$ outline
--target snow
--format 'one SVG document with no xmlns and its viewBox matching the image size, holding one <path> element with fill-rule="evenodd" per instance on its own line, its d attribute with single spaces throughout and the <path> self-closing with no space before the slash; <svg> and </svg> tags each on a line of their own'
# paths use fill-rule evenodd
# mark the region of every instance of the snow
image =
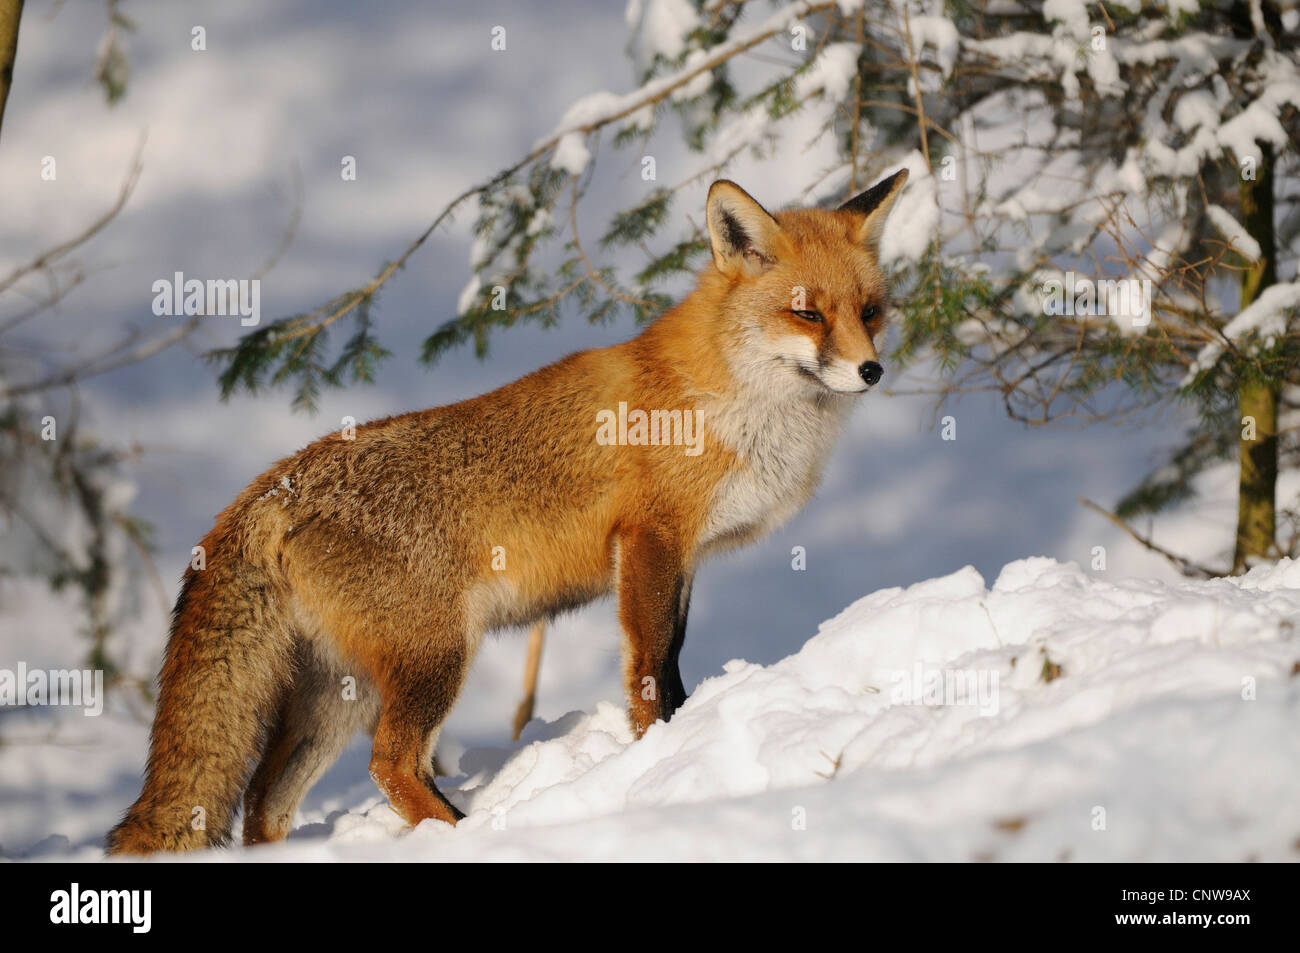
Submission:
<svg viewBox="0 0 1300 953">
<path fill-rule="evenodd" d="M 1038 33 L 1017 32 L 1005 36 L 977 39 L 962 38 L 962 46 L 969 51 L 983 53 L 994 59 L 1008 63 L 1016 63 L 1028 65 L 1035 60 L 1051 59 L 1057 43 L 1052 37 Z"/>
<path fill-rule="evenodd" d="M 1211 204 L 1206 207 L 1207 214 L 1214 226 L 1231 246 L 1251 261 L 1257 261 L 1262 253 L 1259 244 L 1227 210 L 1218 205 Z"/>
<path fill-rule="evenodd" d="M 1224 329 L 1224 335 L 1236 342 L 1249 334 L 1258 334 L 1270 346 L 1286 332 L 1286 313 L 1300 307 L 1300 283 L 1291 282 L 1273 285 L 1263 291 L 1251 305 L 1241 311 Z"/>
<path fill-rule="evenodd" d="M 468 816 L 456 829 L 430 820 L 407 832 L 365 776 L 365 745 L 356 745 L 308 798 L 291 839 L 278 846 L 189 856 L 190 860 L 597 860 L 602 859 L 1083 860 L 1292 859 L 1300 820 L 1300 756 L 1297 622 L 1300 618 L 1300 562 L 1283 560 L 1236 578 L 1171 583 L 1111 577 L 1044 557 L 1009 563 L 990 586 L 972 567 L 912 585 L 875 591 L 827 621 L 796 653 L 768 667 L 736 660 L 698 686 L 674 719 L 633 740 L 620 703 L 604 701 L 551 722 L 533 721 L 517 744 L 466 751 L 442 789 Z M 97 858 L 99 836 L 131 796 L 145 733 L 140 723 L 108 714 L 94 721 L 105 736 L 81 751 L 48 743 L 0 746 L 7 809 L 0 821 L 8 856 Z M 108 795 L 94 788 L 94 778 L 118 782 Z"/>
<path fill-rule="evenodd" d="M 747 147 L 761 142 L 771 124 L 770 113 L 761 103 L 753 106 L 721 127 L 714 136 L 708 148 L 708 156 L 710 164 L 721 164 Z"/>
<path fill-rule="evenodd" d="M 649 66 L 659 54 L 672 61 L 683 53 L 690 33 L 699 26 L 698 15 L 689 0 L 629 0 L 624 17 L 632 34 L 630 46 L 638 65 L 643 69 Z"/>
<path fill-rule="evenodd" d="M 1179 248 L 1183 246 L 1185 231 L 1180 214 L 1162 230 L 1144 256 L 1137 269 L 1141 277 L 1159 283 L 1164 277 Z M 1185 202 L 1185 189 L 1179 195 L 1180 202 Z"/>
<path fill-rule="evenodd" d="M 616 113 L 622 112 L 626 105 L 626 98 L 606 91 L 599 91 L 582 96 L 576 100 L 567 108 L 555 135 L 548 138 L 557 138 L 565 132 L 589 126 L 601 121 Z"/>
<path fill-rule="evenodd" d="M 1042 9 L 1043 19 L 1048 22 L 1057 21 L 1066 34 L 1079 41 L 1087 40 L 1090 32 L 1090 23 L 1086 3 L 1082 0 L 1045 0 Z"/>
<path fill-rule="evenodd" d="M 830 100 L 838 102 L 846 98 L 857 73 L 857 62 L 862 48 L 856 43 L 834 43 L 826 46 L 806 71 L 796 77 L 794 85 L 794 96 L 798 101 L 817 93 L 822 93 Z"/>
<path fill-rule="evenodd" d="M 635 130 L 645 132 L 653 129 L 655 121 L 655 110 L 653 105 L 647 105 L 628 116 L 622 125 L 622 129 Z"/>
<path fill-rule="evenodd" d="M 944 79 L 949 77 L 956 62 L 960 39 L 956 26 L 946 16 L 922 16 L 911 17 L 909 21 L 915 55 L 919 58 L 927 44 L 935 49 L 935 57 Z"/>
<path fill-rule="evenodd" d="M 809 0 L 799 0 L 781 7 L 750 29 L 734 31 L 728 41 L 709 48 L 707 57 L 691 59 L 679 69 L 662 75 L 623 95 L 600 91 L 584 96 L 572 104 L 552 132 L 537 141 L 535 148 L 549 144 L 565 135 L 636 111 L 656 101 L 669 90 L 691 81 L 704 62 L 723 63 L 741 50 L 749 48 L 764 39 L 782 31 L 809 11 L 815 5 Z M 640 9 L 634 0 L 628 9 L 629 16 Z"/>
<path fill-rule="evenodd" d="M 1116 44 L 1116 58 L 1125 64 L 1150 63 L 1166 58 L 1177 58 L 1178 66 L 1151 101 L 1145 122 L 1149 173 L 1177 177 L 1195 177 L 1204 161 L 1229 153 L 1239 162 L 1249 157 L 1257 167 L 1262 158 L 1256 142 L 1267 142 L 1283 150 L 1288 140 L 1279 118 L 1287 107 L 1300 106 L 1300 81 L 1293 62 L 1272 51 L 1264 51 L 1260 65 L 1259 94 L 1239 111 L 1224 81 L 1216 74 L 1219 59 L 1241 56 L 1249 47 L 1244 41 L 1193 33 L 1173 41 L 1157 40 L 1141 43 Z M 1173 120 L 1187 142 L 1175 149 L 1163 141 L 1170 136 L 1160 112 L 1176 88 L 1188 86 L 1208 75 L 1215 91 L 1197 90 L 1179 96 L 1174 107 Z"/>
<path fill-rule="evenodd" d="M 709 89 L 713 80 L 712 72 L 703 68 L 697 75 L 673 92 L 670 98 L 677 102 L 688 102 L 704 95 Z M 704 62 L 710 58 L 710 54 L 706 50 L 697 50 L 690 51 L 685 60 L 684 69 L 688 71 L 700 68 Z"/>
<path fill-rule="evenodd" d="M 551 165 L 555 168 L 566 172 L 574 176 L 581 175 L 586 168 L 591 158 L 590 150 L 586 147 L 585 136 L 579 132 L 572 132 L 560 137 L 551 160 Z"/>
<path fill-rule="evenodd" d="M 937 184 L 919 151 L 912 151 L 901 164 L 910 170 L 908 181 L 886 221 L 881 241 L 880 260 L 882 264 L 906 261 L 915 262 L 923 256 L 937 236 L 940 223 Z"/>
<path fill-rule="evenodd" d="M 1176 125 L 1183 133 L 1190 133 L 1201 127 L 1215 128 L 1218 124 L 1222 106 L 1208 90 L 1195 90 L 1180 96 L 1174 107 L 1173 117 Z"/>
<path fill-rule="evenodd" d="M 478 274 L 472 274 L 458 297 L 457 306 L 457 315 L 465 315 L 475 306 L 482 285 Z"/>
<path fill-rule="evenodd" d="M 1239 346 L 1253 336 L 1266 348 L 1270 348 L 1286 333 L 1289 315 L 1300 308 L 1300 282 L 1285 282 L 1272 285 L 1259 294 L 1253 303 L 1238 313 L 1222 330 L 1223 336 Z M 1220 341 L 1213 341 L 1202 348 L 1180 385 L 1186 387 L 1192 382 L 1197 374 L 1212 367 L 1226 350 Z"/>
<path fill-rule="evenodd" d="M 1233 149 L 1238 156 L 1253 156 L 1258 164 L 1260 154 L 1254 147 L 1255 142 L 1268 142 L 1281 151 L 1287 149 L 1289 138 L 1279 119 L 1287 107 L 1300 108 L 1300 80 L 1294 62 L 1272 51 L 1266 51 L 1260 65 L 1261 81 L 1259 95 L 1237 115 L 1223 123 L 1218 132 L 1218 139 L 1224 147 Z"/>
</svg>

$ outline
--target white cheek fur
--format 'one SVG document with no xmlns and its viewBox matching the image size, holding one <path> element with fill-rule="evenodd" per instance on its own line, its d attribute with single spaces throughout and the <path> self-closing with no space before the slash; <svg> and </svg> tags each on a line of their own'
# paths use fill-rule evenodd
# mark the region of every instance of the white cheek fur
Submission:
<svg viewBox="0 0 1300 953">
<path fill-rule="evenodd" d="M 858 371 L 857 365 L 847 359 L 835 357 L 823 364 L 814 341 L 806 336 L 797 334 L 783 334 L 765 340 L 762 344 L 767 356 L 778 358 L 790 365 L 802 365 L 807 371 L 816 375 L 826 387 L 841 393 L 857 393 L 868 389 Z"/>
<path fill-rule="evenodd" d="M 817 348 L 812 340 L 804 335 L 792 334 L 783 334 L 772 341 L 773 351 L 783 357 L 809 365 L 816 365 L 818 361 Z"/>
</svg>

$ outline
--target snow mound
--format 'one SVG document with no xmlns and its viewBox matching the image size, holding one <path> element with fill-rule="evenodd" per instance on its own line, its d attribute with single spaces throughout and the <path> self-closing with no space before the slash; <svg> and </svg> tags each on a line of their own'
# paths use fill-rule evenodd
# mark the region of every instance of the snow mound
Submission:
<svg viewBox="0 0 1300 953">
<path fill-rule="evenodd" d="M 284 845 L 226 852 L 225 859 L 298 860 L 359 859 L 541 860 L 546 859 L 1192 860 L 1297 859 L 1300 848 L 1300 678 L 1295 675 L 1300 654 L 1300 562 L 1285 560 L 1241 577 L 1177 583 L 1116 579 L 1043 557 L 1009 563 L 990 587 L 975 569 L 865 596 L 825 623 L 799 652 L 767 668 L 737 660 L 698 686 L 674 719 L 633 740 L 620 705 L 605 702 L 550 723 L 532 722 L 520 742 L 508 748 L 471 750 L 460 759 L 461 776 L 439 784 L 468 817 L 456 828 L 430 821 L 407 833 L 364 776 L 332 803 L 301 812 L 298 831 Z"/>
<path fill-rule="evenodd" d="M 316 850 L 349 856 L 345 842 L 367 856 L 716 859 L 743 858 L 1196 858 L 1293 857 L 1300 815 L 1293 793 L 1300 785 L 1299 695 L 1291 671 L 1300 655 L 1294 628 L 1300 617 L 1300 562 L 1258 569 L 1244 577 L 1176 585 L 1136 581 L 1111 583 L 1041 557 L 1008 564 L 990 589 L 974 569 L 865 597 L 826 623 L 799 653 L 767 668 L 736 660 L 699 686 L 670 723 L 655 725 L 634 744 L 620 707 L 606 703 L 548 725 L 536 723 L 513 750 L 467 752 L 453 798 L 469 815 L 456 831 L 431 821 L 394 843 L 391 812 L 375 797 L 364 822 L 354 817 Z M 938 687 L 953 673 L 974 673 L 988 691 L 952 697 Z"/>
</svg>

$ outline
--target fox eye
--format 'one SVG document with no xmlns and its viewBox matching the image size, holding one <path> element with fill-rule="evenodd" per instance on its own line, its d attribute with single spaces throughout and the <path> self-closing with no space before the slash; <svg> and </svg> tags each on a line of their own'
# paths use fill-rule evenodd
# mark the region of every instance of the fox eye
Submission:
<svg viewBox="0 0 1300 953">
<path fill-rule="evenodd" d="M 877 307 L 874 305 L 868 305 L 863 308 L 861 319 L 864 323 L 869 322 L 877 316 Z"/>
<path fill-rule="evenodd" d="M 824 317 L 820 312 L 813 310 L 796 310 L 791 312 L 797 316 L 813 323 L 824 323 Z"/>
</svg>

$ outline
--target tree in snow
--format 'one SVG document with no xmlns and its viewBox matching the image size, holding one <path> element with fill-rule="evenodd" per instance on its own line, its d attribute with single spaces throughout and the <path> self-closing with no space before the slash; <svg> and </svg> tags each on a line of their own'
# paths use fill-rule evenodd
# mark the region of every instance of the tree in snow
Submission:
<svg viewBox="0 0 1300 953">
<path fill-rule="evenodd" d="M 457 198 L 373 280 L 311 312 L 272 321 L 216 354 L 223 394 L 291 380 L 298 406 L 311 407 L 320 386 L 368 379 L 384 354 L 371 321 L 374 295 L 455 211 L 475 206 L 471 275 L 454 316 L 430 331 L 422 355 L 428 363 L 467 340 L 483 355 L 493 331 L 525 322 L 553 325 L 566 307 L 599 322 L 624 314 L 645 322 L 668 308 L 688 275 L 706 260 L 706 236 L 694 210 L 708 182 L 740 166 L 767 172 L 768 202 L 835 203 L 903 165 L 912 176 L 882 240 L 881 258 L 896 278 L 893 360 L 915 370 L 941 368 L 937 395 L 991 391 L 1012 417 L 1028 424 L 1128 419 L 1175 400 L 1196 406 L 1201 422 L 1178 450 L 1118 505 L 1121 522 L 1184 500 L 1207 465 L 1236 455 L 1240 460 L 1239 524 L 1230 564 L 1235 569 L 1300 547 L 1300 509 L 1293 503 L 1283 514 L 1298 531 L 1279 547 L 1275 506 L 1278 468 L 1300 464 L 1300 444 L 1286 414 L 1300 411 L 1300 290 L 1296 270 L 1299 14 L 1290 0 L 1119 0 L 1090 4 L 1080 0 L 851 0 L 783 2 L 708 0 L 630 0 L 626 8 L 635 86 L 627 93 L 594 92 L 578 100 L 526 155 Z M 623 201 L 592 241 L 579 228 L 592 186 Z M 623 176 L 608 182 L 596 169 L 599 147 L 610 144 Z M 344 344 L 331 348 L 329 334 L 341 321 L 352 329 Z"/>
</svg>

